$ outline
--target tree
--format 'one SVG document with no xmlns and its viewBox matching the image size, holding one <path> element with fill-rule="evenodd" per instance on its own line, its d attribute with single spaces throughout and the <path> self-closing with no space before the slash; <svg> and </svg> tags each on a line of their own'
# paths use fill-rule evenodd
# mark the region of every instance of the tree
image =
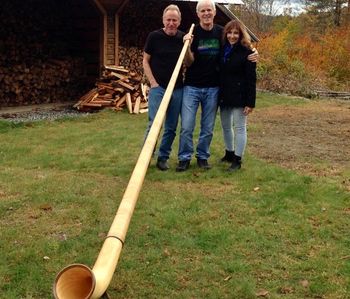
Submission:
<svg viewBox="0 0 350 299">
<path fill-rule="evenodd" d="M 280 6 L 284 6 L 290 3 L 290 0 L 245 0 L 244 2 L 245 4 L 241 10 L 238 13 L 244 21 L 246 25 L 255 31 L 260 32 L 265 32 L 269 30 L 272 21 L 274 16 L 281 14 Z M 237 14 L 233 6 L 231 4 L 230 9 Z"/>
<path fill-rule="evenodd" d="M 321 18 L 325 18 L 326 17 L 330 18 L 335 26 L 340 26 L 341 24 L 341 18 L 343 11 L 343 9 L 347 3 L 348 7 L 348 11 L 349 9 L 350 1 L 348 0 L 305 0 L 306 7 L 308 12 L 317 15 Z"/>
</svg>

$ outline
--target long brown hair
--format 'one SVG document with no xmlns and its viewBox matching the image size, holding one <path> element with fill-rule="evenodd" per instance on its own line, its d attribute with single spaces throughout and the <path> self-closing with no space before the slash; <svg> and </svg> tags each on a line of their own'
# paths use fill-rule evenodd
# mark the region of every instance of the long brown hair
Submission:
<svg viewBox="0 0 350 299">
<path fill-rule="evenodd" d="M 225 26 L 223 32 L 223 42 L 226 43 L 228 42 L 227 37 L 227 33 L 231 31 L 232 30 L 237 29 L 239 32 L 239 41 L 241 44 L 249 49 L 252 49 L 253 47 L 251 41 L 251 39 L 245 27 L 240 21 L 236 20 L 230 20 Z"/>
</svg>

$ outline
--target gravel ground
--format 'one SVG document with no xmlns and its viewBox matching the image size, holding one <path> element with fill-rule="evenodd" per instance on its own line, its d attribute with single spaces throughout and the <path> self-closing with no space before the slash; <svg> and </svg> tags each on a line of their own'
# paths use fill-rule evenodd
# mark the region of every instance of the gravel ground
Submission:
<svg viewBox="0 0 350 299">
<path fill-rule="evenodd" d="M 16 110 L 0 113 L 0 119 L 16 123 L 25 122 L 33 122 L 37 121 L 46 120 L 52 121 L 57 119 L 68 118 L 80 117 L 89 115 L 90 113 L 85 112 L 81 112 L 71 107 L 56 107 L 52 109 L 41 109 L 39 108 L 28 111 L 24 111 L 16 112 Z"/>
</svg>

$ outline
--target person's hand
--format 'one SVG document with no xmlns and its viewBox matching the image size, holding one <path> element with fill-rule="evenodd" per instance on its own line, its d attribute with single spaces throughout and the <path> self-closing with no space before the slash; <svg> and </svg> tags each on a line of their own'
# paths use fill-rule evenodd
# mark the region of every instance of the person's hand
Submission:
<svg viewBox="0 0 350 299">
<path fill-rule="evenodd" d="M 246 116 L 252 112 L 253 110 L 253 108 L 247 106 L 243 108 L 245 109 L 243 111 L 244 115 L 246 115 Z"/>
<path fill-rule="evenodd" d="M 193 39 L 193 35 L 189 33 L 188 32 L 185 36 L 184 34 L 183 41 L 184 42 L 188 40 L 190 41 L 190 45 Z"/>
<path fill-rule="evenodd" d="M 259 60 L 259 54 L 256 48 L 254 48 L 252 49 L 253 53 L 249 55 L 248 54 L 248 59 L 249 61 L 257 63 Z"/>
</svg>

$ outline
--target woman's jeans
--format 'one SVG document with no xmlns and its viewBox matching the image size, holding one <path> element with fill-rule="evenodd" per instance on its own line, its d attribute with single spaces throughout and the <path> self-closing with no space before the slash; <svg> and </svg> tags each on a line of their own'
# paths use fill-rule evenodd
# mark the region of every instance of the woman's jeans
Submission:
<svg viewBox="0 0 350 299">
<path fill-rule="evenodd" d="M 220 114 L 223 134 L 225 146 L 226 146 L 226 150 L 230 151 L 234 151 L 236 156 L 242 157 L 244 153 L 247 141 L 247 116 L 243 112 L 244 108 L 234 108 L 226 107 L 224 108 L 220 108 Z"/>
<path fill-rule="evenodd" d="M 183 90 L 182 88 L 178 88 L 173 90 L 172 96 L 167 110 L 164 125 L 164 130 L 161 143 L 159 148 L 158 159 L 161 160 L 165 160 L 169 159 L 174 139 L 175 139 L 177 126 L 182 104 Z M 160 105 L 165 92 L 165 89 L 159 86 L 157 87 L 151 88 L 148 97 L 148 117 L 149 121 L 145 136 L 145 140 L 152 125 L 157 112 Z"/>
<path fill-rule="evenodd" d="M 216 114 L 217 112 L 217 106 L 219 87 L 199 88 L 191 86 L 185 86 L 184 89 L 183 100 L 181 114 L 181 131 L 178 157 L 179 161 L 190 161 L 193 153 L 194 153 L 193 142 L 193 134 L 195 126 L 197 110 L 201 104 L 201 108 L 200 133 L 198 143 L 196 150 L 196 158 L 206 160 L 210 157 L 210 153 L 209 148 L 212 140 Z"/>
</svg>

